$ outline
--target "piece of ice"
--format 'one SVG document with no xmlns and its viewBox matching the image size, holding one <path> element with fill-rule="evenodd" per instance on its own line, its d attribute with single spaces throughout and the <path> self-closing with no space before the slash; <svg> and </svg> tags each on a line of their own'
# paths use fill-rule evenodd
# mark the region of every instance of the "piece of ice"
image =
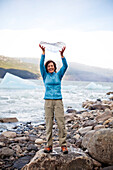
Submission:
<svg viewBox="0 0 113 170">
<path fill-rule="evenodd" d="M 19 77 L 9 73 L 6 73 L 6 74 L 2 80 L 0 84 L 0 88 L 7 88 L 7 89 L 11 88 L 11 89 L 13 88 L 16 89 L 14 88 L 19 89 L 32 89 L 37 88 L 37 85 L 34 83 L 28 80 L 23 79 Z"/>
<path fill-rule="evenodd" d="M 103 89 L 101 90 L 105 89 L 104 90 L 112 88 L 108 86 L 103 86 L 99 84 L 97 84 L 93 82 L 89 83 L 85 88 L 87 89 L 96 90 L 100 90 Z"/>
<path fill-rule="evenodd" d="M 60 51 L 58 50 L 62 50 L 62 48 L 66 46 L 66 44 L 62 42 L 59 42 L 53 43 L 41 41 L 40 44 L 41 45 L 45 47 L 48 51 L 54 52 L 55 53 Z"/>
</svg>

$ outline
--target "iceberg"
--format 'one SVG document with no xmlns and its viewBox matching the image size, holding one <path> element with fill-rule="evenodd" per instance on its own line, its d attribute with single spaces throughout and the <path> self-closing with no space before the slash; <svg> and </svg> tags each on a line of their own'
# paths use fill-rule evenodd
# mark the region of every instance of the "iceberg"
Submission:
<svg viewBox="0 0 113 170">
<path fill-rule="evenodd" d="M 33 89 L 37 88 L 37 85 L 34 83 L 28 80 L 26 80 L 14 75 L 7 72 L 3 79 L 2 80 L 0 84 L 0 88 L 5 88 L 10 89 L 8 88 L 13 89 Z"/>
<path fill-rule="evenodd" d="M 97 84 L 93 82 L 89 83 L 85 88 L 87 89 L 96 90 L 104 90 L 112 88 L 108 86 L 103 86 L 99 84 Z"/>
</svg>

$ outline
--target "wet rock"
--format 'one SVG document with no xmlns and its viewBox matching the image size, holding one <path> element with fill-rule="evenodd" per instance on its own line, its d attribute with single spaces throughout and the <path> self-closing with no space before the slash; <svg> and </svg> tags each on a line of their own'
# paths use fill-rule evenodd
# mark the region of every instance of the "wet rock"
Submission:
<svg viewBox="0 0 113 170">
<path fill-rule="evenodd" d="M 36 146 L 32 144 L 30 144 L 27 148 L 28 151 L 32 151 L 33 150 L 38 151 L 38 150 L 37 146 Z"/>
<path fill-rule="evenodd" d="M 79 122 L 74 123 L 71 127 L 73 129 L 75 129 L 79 127 Z"/>
<path fill-rule="evenodd" d="M 28 161 L 30 161 L 32 157 L 30 156 L 25 156 L 20 158 L 16 161 L 15 162 L 13 166 L 13 170 L 15 168 L 19 170 L 25 165 L 28 163 L 30 162 Z"/>
<path fill-rule="evenodd" d="M 103 125 L 96 125 L 94 128 L 94 130 L 98 130 L 106 127 Z"/>
<path fill-rule="evenodd" d="M 29 135 L 29 140 L 33 142 L 36 142 L 34 141 L 38 138 L 37 137 L 36 135 Z"/>
<path fill-rule="evenodd" d="M 2 158 L 12 156 L 14 155 L 14 150 L 11 149 L 7 147 L 4 147 L 0 149 L 0 157 Z"/>
<path fill-rule="evenodd" d="M 106 109 L 104 113 L 96 117 L 96 121 L 100 122 L 101 121 L 102 122 L 112 117 L 112 111 L 111 113 L 110 109 Z"/>
<path fill-rule="evenodd" d="M 82 126 L 78 131 L 81 135 L 85 135 L 88 131 L 92 130 L 92 126 L 89 126 L 87 127 L 84 128 Z"/>
<path fill-rule="evenodd" d="M 101 102 L 101 99 L 99 98 L 96 100 L 99 102 Z"/>
<path fill-rule="evenodd" d="M 70 139 L 71 138 L 71 134 L 69 133 L 67 133 L 67 139 Z"/>
<path fill-rule="evenodd" d="M 84 112 L 80 115 L 84 118 L 88 117 L 89 118 L 93 118 L 94 117 L 91 112 Z"/>
<path fill-rule="evenodd" d="M 9 138 L 13 138 L 16 137 L 16 132 L 6 131 L 2 133 L 2 135 Z"/>
<path fill-rule="evenodd" d="M 107 166 L 109 167 L 104 167 L 103 170 L 113 170 L 113 166 Z"/>
<path fill-rule="evenodd" d="M 69 114 L 65 114 L 64 118 L 65 116 L 65 123 L 70 123 L 76 120 L 76 118 L 75 118 L 73 113 Z"/>
<path fill-rule="evenodd" d="M 36 128 L 43 130 L 46 128 L 42 125 L 40 125 Z"/>
<path fill-rule="evenodd" d="M 80 136 L 79 134 L 74 135 L 76 136 L 72 136 L 77 140 L 81 137 Z"/>
<path fill-rule="evenodd" d="M 96 130 L 92 130 L 88 132 L 84 135 L 84 136 L 82 140 L 82 146 L 83 148 L 87 148 L 89 143 L 90 138 L 94 135 L 95 131 Z"/>
<path fill-rule="evenodd" d="M 0 122 L 5 123 L 18 122 L 18 120 L 15 116 L 14 118 L 0 118 Z"/>
<path fill-rule="evenodd" d="M 35 156 L 30 162 L 30 163 L 26 165 L 21 169 L 23 170 L 27 170 L 31 169 L 35 170 L 39 169 L 39 170 L 43 169 L 54 170 L 58 169 L 61 170 L 65 170 L 82 169 L 92 170 L 93 166 L 92 161 L 82 150 L 73 148 L 69 149 L 69 153 L 67 155 L 63 155 L 60 150 L 60 148 L 55 148 L 53 153 L 49 154 L 45 154 L 43 151 L 43 150 L 38 151 Z"/>
<path fill-rule="evenodd" d="M 97 169 L 97 170 L 101 168 L 99 167 L 102 167 L 102 164 L 94 159 L 92 159 L 93 163 L 93 166 L 98 168 Z"/>
<path fill-rule="evenodd" d="M 113 117 L 111 117 L 104 122 L 103 121 L 103 125 L 109 124 L 113 121 Z"/>
<path fill-rule="evenodd" d="M 69 110 L 68 108 L 66 112 L 69 113 L 76 113 L 76 110 L 75 110 L 71 108 L 69 108 Z"/>
<path fill-rule="evenodd" d="M 21 141 L 26 141 L 30 138 L 29 137 L 24 136 L 20 137 L 17 137 L 13 140 L 17 142 L 18 140 L 18 142 Z"/>
<path fill-rule="evenodd" d="M 110 106 L 106 104 L 92 104 L 94 105 L 90 105 L 89 108 L 91 110 L 105 110 L 106 108 L 110 108 Z"/>
<path fill-rule="evenodd" d="M 113 92 L 107 92 L 106 94 L 108 95 L 113 94 Z"/>
<path fill-rule="evenodd" d="M 113 121 L 111 121 L 110 123 L 109 121 L 109 125 L 112 129 L 113 127 Z"/>
<path fill-rule="evenodd" d="M 75 145 L 76 147 L 81 148 L 82 146 L 82 138 L 80 138 L 76 141 Z"/>
<path fill-rule="evenodd" d="M 11 148 L 18 154 L 18 153 L 22 153 L 21 147 L 17 144 L 13 145 L 14 146 L 10 145 Z"/>
<path fill-rule="evenodd" d="M 41 144 L 47 142 L 42 139 L 36 139 L 35 142 L 37 144 Z"/>
<path fill-rule="evenodd" d="M 0 148 L 6 145 L 5 144 L 4 142 L 0 142 Z"/>
<path fill-rule="evenodd" d="M 112 95 L 109 99 L 112 101 L 113 101 L 113 97 Z"/>
<path fill-rule="evenodd" d="M 85 108 L 89 108 L 89 106 L 95 104 L 95 102 L 86 100 L 86 101 L 82 103 L 82 107 Z"/>
<path fill-rule="evenodd" d="M 87 120 L 87 121 L 83 123 L 83 127 L 91 126 L 95 126 L 96 125 L 96 121 L 94 120 Z"/>
<path fill-rule="evenodd" d="M 91 156 L 98 161 L 103 163 L 106 164 L 112 165 L 113 163 L 113 129 L 107 128 L 109 129 L 101 129 L 95 132 L 89 140 L 88 145 L 87 143 L 87 148 Z"/>
</svg>

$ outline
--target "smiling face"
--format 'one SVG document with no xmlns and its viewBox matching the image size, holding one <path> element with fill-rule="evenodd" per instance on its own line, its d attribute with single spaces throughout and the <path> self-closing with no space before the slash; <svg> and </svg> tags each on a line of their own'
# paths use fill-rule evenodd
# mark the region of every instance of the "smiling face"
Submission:
<svg viewBox="0 0 113 170">
<path fill-rule="evenodd" d="M 47 66 L 47 70 L 49 73 L 53 73 L 55 70 L 55 68 L 53 62 L 50 62 Z"/>
</svg>

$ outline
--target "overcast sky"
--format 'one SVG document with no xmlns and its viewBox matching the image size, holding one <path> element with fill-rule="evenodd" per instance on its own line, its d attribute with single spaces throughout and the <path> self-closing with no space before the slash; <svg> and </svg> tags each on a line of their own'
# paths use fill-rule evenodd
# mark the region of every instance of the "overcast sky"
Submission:
<svg viewBox="0 0 113 170">
<path fill-rule="evenodd" d="M 113 5 L 113 0 L 0 0 L 0 55 L 3 55 L 11 57 L 40 57 L 41 51 L 38 46 L 39 42 L 42 41 L 53 42 L 62 41 L 66 43 L 66 50 L 64 54 L 68 61 L 73 61 L 84 64 L 102 67 L 109 68 L 113 68 Z M 53 53 L 46 51 L 46 58 L 56 59 L 60 59 L 59 53 Z"/>
</svg>

